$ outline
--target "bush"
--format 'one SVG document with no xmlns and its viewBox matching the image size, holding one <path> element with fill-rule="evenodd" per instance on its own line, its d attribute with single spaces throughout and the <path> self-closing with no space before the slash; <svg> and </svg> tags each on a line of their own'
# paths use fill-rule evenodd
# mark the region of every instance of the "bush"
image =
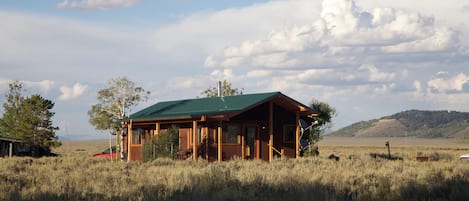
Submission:
<svg viewBox="0 0 469 201">
<path fill-rule="evenodd" d="M 143 156 L 142 161 L 146 162 L 151 161 L 157 158 L 170 158 L 174 159 L 177 157 L 177 153 L 179 149 L 179 133 L 177 127 L 173 126 L 173 127 L 169 128 L 166 133 L 162 133 L 158 135 L 154 138 L 150 140 L 145 142 L 142 148 Z"/>
</svg>

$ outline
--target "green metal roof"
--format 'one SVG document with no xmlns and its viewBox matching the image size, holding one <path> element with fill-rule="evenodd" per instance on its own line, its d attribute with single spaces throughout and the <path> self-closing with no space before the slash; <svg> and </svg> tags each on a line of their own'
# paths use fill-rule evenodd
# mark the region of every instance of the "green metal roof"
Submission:
<svg viewBox="0 0 469 201">
<path fill-rule="evenodd" d="M 253 106 L 264 102 L 277 95 L 282 94 L 279 92 L 273 92 L 269 93 L 264 93 L 218 97 L 202 98 L 179 100 L 163 102 L 157 103 L 131 115 L 130 118 L 135 120 L 140 119 L 142 120 L 147 119 L 170 118 L 187 117 L 196 117 L 204 115 L 208 115 L 231 112 L 237 112 L 245 110 Z"/>
</svg>

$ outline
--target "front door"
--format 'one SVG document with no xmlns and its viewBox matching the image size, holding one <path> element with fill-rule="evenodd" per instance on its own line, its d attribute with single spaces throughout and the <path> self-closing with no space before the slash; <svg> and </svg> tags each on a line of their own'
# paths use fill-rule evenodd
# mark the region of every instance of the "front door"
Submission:
<svg viewBox="0 0 469 201">
<path fill-rule="evenodd" d="M 257 127 L 255 126 L 249 126 L 245 127 L 245 134 L 246 144 L 246 148 L 245 155 L 246 153 L 246 158 L 250 159 L 254 159 L 256 155 L 257 149 L 255 141 L 257 131 Z"/>
</svg>

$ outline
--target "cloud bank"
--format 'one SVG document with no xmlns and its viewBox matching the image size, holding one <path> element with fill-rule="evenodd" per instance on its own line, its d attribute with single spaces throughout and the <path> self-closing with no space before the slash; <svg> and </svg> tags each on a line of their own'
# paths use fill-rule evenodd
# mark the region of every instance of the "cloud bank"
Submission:
<svg viewBox="0 0 469 201">
<path fill-rule="evenodd" d="M 351 0 L 330 0 L 322 2 L 322 8 L 317 20 L 312 19 L 311 23 L 286 29 L 273 31 L 264 38 L 244 41 L 240 45 L 226 47 L 221 54 L 208 55 L 204 62 L 207 67 L 215 67 L 230 68 L 238 66 L 246 66 L 276 68 L 282 67 L 291 68 L 296 66 L 307 65 L 319 67 L 323 67 L 333 63 L 363 63 L 368 59 L 377 59 L 389 57 L 390 55 L 403 54 L 440 53 L 451 52 L 462 53 L 458 44 L 458 33 L 447 27 L 436 27 L 433 17 L 425 16 L 420 13 L 389 8 L 375 8 L 371 10 L 364 10 L 359 7 Z M 362 58 L 356 56 L 360 54 Z"/>
<path fill-rule="evenodd" d="M 9 19 L 2 23 L 0 34 L 0 62 L 1 80 L 45 80 L 35 88 L 48 92 L 47 96 L 58 97 L 57 110 L 58 118 L 64 118 L 63 113 L 74 117 L 84 115 L 96 98 L 95 93 L 106 85 L 106 80 L 125 75 L 147 90 L 152 91 L 150 100 L 140 106 L 147 106 L 159 101 L 190 98 L 199 96 L 201 91 L 215 84 L 217 80 L 228 80 L 237 88 L 244 88 L 246 93 L 279 91 L 306 104 L 313 98 L 327 102 L 337 109 L 339 116 L 333 120 L 338 127 L 362 120 L 370 119 L 408 109 L 443 109 L 469 111 L 469 58 L 469 24 L 463 20 L 469 18 L 466 3 L 459 1 L 439 2 L 424 0 L 417 3 L 401 0 L 391 1 L 353 0 L 327 0 L 323 1 L 293 0 L 260 2 L 247 6 L 213 10 L 201 10 L 194 13 L 185 13 L 173 21 L 157 24 L 151 14 L 132 13 L 132 11 L 149 12 L 135 7 L 136 1 L 68 1 L 61 2 L 63 8 L 90 9 L 107 9 L 129 7 L 116 19 L 112 18 L 113 12 L 105 12 L 106 18 L 94 21 L 93 16 L 79 17 L 88 13 L 61 10 L 54 14 L 8 11 L 0 10 L 0 18 Z M 119 21 L 124 18 L 129 20 L 138 19 L 144 26 L 126 24 Z M 153 4 L 148 1 L 139 1 L 143 7 Z M 77 128 L 91 127 L 85 121 Z M 68 105 L 76 102 L 74 98 L 80 98 L 80 104 Z M 68 11 L 74 15 L 60 15 Z M 158 8 L 151 8 L 151 12 L 157 12 Z M 0 87 L 3 92 L 8 89 Z"/>
<path fill-rule="evenodd" d="M 57 4 L 56 7 L 62 9 L 70 8 L 70 9 L 91 10 L 104 10 L 116 8 L 120 8 L 133 6 L 139 0 L 69 0 L 64 0 L 64 1 Z"/>
</svg>

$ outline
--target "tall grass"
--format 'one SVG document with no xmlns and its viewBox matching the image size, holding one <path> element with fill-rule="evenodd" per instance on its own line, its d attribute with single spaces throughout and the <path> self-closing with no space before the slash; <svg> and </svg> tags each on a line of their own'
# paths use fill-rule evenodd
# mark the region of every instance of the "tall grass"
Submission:
<svg viewBox="0 0 469 201">
<path fill-rule="evenodd" d="M 469 200 L 469 164 L 454 160 L 442 160 L 433 162 L 391 161 L 372 159 L 365 153 L 356 152 L 352 157 L 343 157 L 338 162 L 329 160 L 325 157 L 312 157 L 297 159 L 277 159 L 272 162 L 235 160 L 221 163 L 208 163 L 204 161 L 179 161 L 167 159 L 158 159 L 147 163 L 135 162 L 129 163 L 89 158 L 88 156 L 83 156 L 48 158 L 0 158 L 0 200 L 201 200 Z M 339 152 L 345 151 L 339 148 L 327 149 L 329 153 L 335 150 Z"/>
</svg>

